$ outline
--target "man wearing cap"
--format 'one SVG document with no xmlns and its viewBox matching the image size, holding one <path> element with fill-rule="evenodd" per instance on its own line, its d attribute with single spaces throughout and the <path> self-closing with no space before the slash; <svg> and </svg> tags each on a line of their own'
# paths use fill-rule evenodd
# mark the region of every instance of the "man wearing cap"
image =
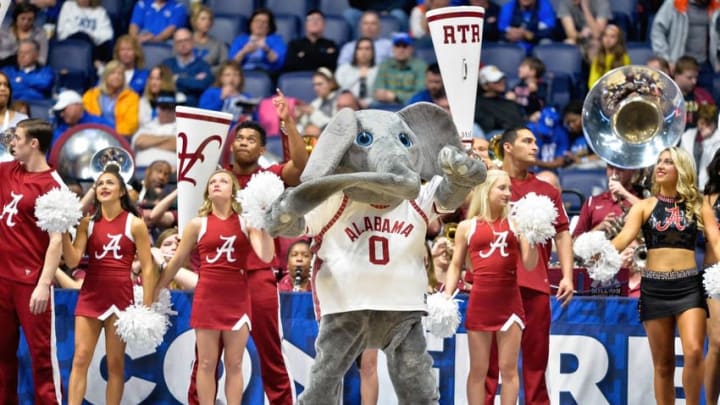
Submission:
<svg viewBox="0 0 720 405">
<path fill-rule="evenodd" d="M 506 86 L 506 78 L 504 73 L 495 65 L 486 65 L 480 71 L 478 76 L 479 86 L 477 94 L 475 114 L 475 121 L 481 128 L 485 134 L 489 134 L 494 131 L 504 130 L 514 128 L 523 125 L 526 121 L 524 116 L 522 107 L 513 101 L 509 100 L 505 98 Z"/>
<path fill-rule="evenodd" d="M 88 113 L 84 108 L 80 94 L 72 90 L 65 90 L 59 94 L 58 99 L 52 108 L 55 118 L 56 126 L 54 130 L 52 139 L 51 146 L 55 148 L 56 143 L 64 133 L 72 127 L 82 124 L 98 124 L 108 126 L 110 131 L 114 126 L 104 118 Z"/>
<path fill-rule="evenodd" d="M 153 161 L 160 160 L 164 160 L 170 163 L 175 172 L 177 163 L 176 150 L 176 120 L 175 109 L 176 101 L 174 92 L 161 91 L 156 100 L 157 108 L 157 117 L 141 127 L 133 137 L 132 142 L 132 146 L 135 157 L 135 164 L 139 167 L 148 167 Z"/>
<path fill-rule="evenodd" d="M 385 61 L 380 65 L 374 85 L 374 99 L 376 103 L 388 105 L 396 104 L 403 105 L 407 103 L 411 96 L 424 88 L 424 82 L 426 66 L 425 62 L 413 57 L 412 38 L 406 33 L 394 33 L 392 41 L 392 58 Z"/>
</svg>

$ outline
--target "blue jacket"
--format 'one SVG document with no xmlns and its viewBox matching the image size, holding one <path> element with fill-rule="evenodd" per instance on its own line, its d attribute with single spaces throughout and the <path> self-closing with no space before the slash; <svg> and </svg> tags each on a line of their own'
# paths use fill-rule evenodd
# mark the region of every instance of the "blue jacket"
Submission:
<svg viewBox="0 0 720 405">
<path fill-rule="evenodd" d="M 163 62 L 177 77 L 176 83 L 177 91 L 181 92 L 186 95 L 187 99 L 185 104 L 189 106 L 197 106 L 199 98 L 203 91 L 211 86 L 214 80 L 210 65 L 200 58 L 194 57 L 193 61 L 185 65 L 181 66 L 177 58 L 173 57 L 167 59 Z M 197 76 L 204 73 L 203 78 L 197 78 Z"/>
<path fill-rule="evenodd" d="M 21 71 L 15 66 L 8 66 L 3 68 L 3 72 L 7 75 L 13 90 L 13 98 L 16 100 L 26 101 L 39 100 L 46 100 L 50 98 L 54 80 L 54 71 L 49 67 L 44 67 L 38 66 L 34 69 L 28 72 Z"/>
<path fill-rule="evenodd" d="M 249 70 L 260 69 L 268 71 L 278 71 L 283 67 L 287 50 L 287 46 L 281 36 L 277 34 L 271 34 L 266 37 L 266 43 L 269 48 L 275 52 L 278 56 L 275 62 L 270 62 L 267 58 L 267 54 L 262 50 L 258 50 L 251 54 L 246 55 L 241 64 L 244 70 Z M 250 37 L 248 34 L 242 34 L 233 41 L 228 54 L 231 59 L 246 45 Z"/>
<path fill-rule="evenodd" d="M 521 10 L 518 0 L 510 0 L 502 6 L 498 19 L 498 28 L 502 35 L 511 27 L 523 27 L 534 34 L 533 40 L 529 42 L 525 40 L 518 42 L 526 51 L 529 55 L 534 45 L 542 39 L 550 39 L 553 30 L 555 26 L 556 18 L 555 13 L 549 0 L 537 0 L 534 9 L 527 11 Z"/>
<path fill-rule="evenodd" d="M 135 69 L 129 83 L 128 82 L 129 87 L 142 97 L 149 74 L 149 69 Z"/>
<path fill-rule="evenodd" d="M 133 9 L 130 24 L 134 24 L 138 26 L 140 32 L 149 32 L 156 35 L 163 31 L 168 25 L 173 25 L 177 28 L 184 27 L 188 18 L 187 11 L 184 4 L 172 0 L 168 0 L 160 10 L 153 9 L 153 0 L 139 0 L 135 5 Z"/>
<path fill-rule="evenodd" d="M 78 123 L 72 126 L 83 124 L 89 124 L 94 123 L 108 126 L 112 130 L 114 130 L 112 124 L 105 119 L 101 117 L 91 114 L 87 112 L 84 112 Z M 57 125 L 53 132 L 51 147 L 54 147 L 56 143 L 65 132 L 72 127 L 65 123 L 59 116 L 56 121 Z"/>
</svg>

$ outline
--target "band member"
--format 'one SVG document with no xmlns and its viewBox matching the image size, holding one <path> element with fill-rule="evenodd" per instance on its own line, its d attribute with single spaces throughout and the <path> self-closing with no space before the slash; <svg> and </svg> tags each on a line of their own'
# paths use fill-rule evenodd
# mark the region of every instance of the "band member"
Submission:
<svg viewBox="0 0 720 405">
<path fill-rule="evenodd" d="M 35 202 L 37 198 L 54 188 L 65 186 L 59 176 L 48 164 L 46 160 L 52 137 L 52 128 L 48 122 L 35 119 L 26 119 L 18 123 L 9 145 L 14 161 L 0 163 L 0 204 L 2 208 L 0 215 L 0 234 L 2 238 L 0 245 L 0 261 L 3 265 L 0 274 L 0 324 L 3 328 L 0 338 L 0 404 L 17 404 L 18 360 L 16 354 L 19 342 L 19 328 L 22 327 L 30 350 L 35 394 L 34 402 L 38 404 L 61 404 L 60 374 L 56 357 L 54 353 L 55 339 L 53 320 L 52 283 L 61 255 L 61 233 L 45 233 L 36 224 L 37 219 L 34 214 Z"/>
<path fill-rule="evenodd" d="M 273 271 L 279 264 L 276 258 L 269 263 L 261 260 L 250 250 L 246 270 L 251 302 L 253 327 L 251 333 L 259 354 L 264 391 L 272 405 L 292 405 L 294 401 L 294 386 L 288 374 L 282 352 L 279 313 L 279 298 L 276 278 Z M 279 90 L 277 96 L 273 98 L 273 102 L 284 129 L 288 141 L 290 158 L 287 162 L 262 168 L 258 161 L 264 152 L 267 139 L 265 131 L 258 123 L 251 121 L 243 122 L 236 127 L 231 150 L 233 154 L 233 163 L 228 169 L 235 175 L 242 189 L 246 186 L 253 174 L 266 170 L 278 175 L 287 186 L 296 186 L 307 161 L 308 155 L 305 144 L 296 127 L 295 122 L 290 113 L 287 101 Z M 188 398 L 190 404 L 196 404 L 194 376 L 189 387 Z M 193 374 L 197 371 L 194 365 Z"/>
<path fill-rule="evenodd" d="M 125 380 L 124 370 L 125 344 L 116 332 L 115 323 L 120 312 L 133 303 L 133 283 L 131 277 L 132 265 L 136 252 L 141 264 L 144 305 L 151 306 L 155 281 L 151 254 L 149 232 L 143 220 L 130 200 L 125 183 L 118 171 L 118 166 L 109 165 L 98 178 L 94 185 L 95 191 L 94 214 L 81 220 L 74 243 L 68 233 L 63 234 L 63 256 L 66 264 L 72 268 L 78 265 L 84 254 L 88 255 L 88 267 L 79 295 L 75 313 L 75 348 L 69 384 L 68 403 L 72 405 L 82 405 L 86 390 L 88 369 L 92 360 L 101 330 L 105 329 L 107 373 L 106 404 L 120 404 Z"/>
<path fill-rule="evenodd" d="M 538 255 L 534 245 L 529 245 L 526 240 L 510 231 L 510 225 L 507 218 L 509 201 L 511 196 L 509 175 L 501 170 L 489 170 L 486 182 L 475 188 L 468 213 L 468 218 L 460 223 L 456 231 L 454 252 L 446 280 L 446 294 L 450 295 L 454 292 L 467 256 L 472 264 L 473 284 L 467 308 L 466 321 L 470 358 L 470 369 L 467 381 L 467 399 L 470 404 L 482 403 L 484 396 L 484 383 L 490 359 L 491 344 L 494 336 L 497 342 L 500 374 L 503 382 L 501 404 L 516 404 L 519 392 L 518 357 L 525 319 L 520 292 L 517 284 L 516 267 L 519 259 L 525 269 L 535 268 Z"/>
<path fill-rule="evenodd" d="M 547 263 L 548 263 L 552 245 L 549 241 L 538 247 L 538 261 L 533 271 L 525 271 L 522 263 L 518 263 L 518 279 L 526 320 L 521 346 L 523 365 L 523 380 L 526 404 L 550 404 L 545 377 L 549 354 L 550 324 L 551 320 Z M 555 224 L 556 234 L 554 238 L 558 253 L 562 274 L 556 296 L 565 306 L 573 296 L 573 260 L 571 240 L 567 218 L 559 191 L 548 183 L 538 179 L 527 170 L 536 164 L 538 150 L 534 135 L 528 128 L 506 129 L 500 141 L 504 151 L 502 167 L 510 176 L 512 192 L 511 201 L 517 201 L 529 192 L 534 192 L 549 197 L 556 207 L 559 215 Z M 498 382 L 497 346 L 493 345 L 486 383 L 486 404 L 493 404 Z"/>
<path fill-rule="evenodd" d="M 675 400 L 675 331 L 677 326 L 681 342 L 684 361 L 682 380 L 686 403 L 699 404 L 703 375 L 703 349 L 705 336 L 707 311 L 702 284 L 702 276 L 696 266 L 695 251 L 697 232 L 701 219 L 701 196 L 696 187 L 696 172 L 692 157 L 685 151 L 677 147 L 668 147 L 661 152 L 656 163 L 653 175 L 652 196 L 634 205 L 627 214 L 624 228 L 611 242 L 620 252 L 633 241 L 641 230 L 647 247 L 646 269 L 642 277 L 639 307 L 640 318 L 648 336 L 654 367 L 654 393 L 657 404 L 672 404 Z"/>
<path fill-rule="evenodd" d="M 211 175 L 204 196 L 204 201 L 199 211 L 199 216 L 191 220 L 184 229 L 182 238 L 175 255 L 162 273 L 157 292 L 168 285 L 178 270 L 189 258 L 191 252 L 196 246 L 200 257 L 200 266 L 198 283 L 194 293 L 190 325 L 196 331 L 197 347 L 197 396 L 200 404 L 214 404 L 216 395 L 215 375 L 221 349 L 220 341 L 223 345 L 226 381 L 225 392 L 228 404 L 240 405 L 243 393 L 242 360 L 251 325 L 249 287 L 246 270 L 251 250 L 262 262 L 269 263 L 275 253 L 272 238 L 261 230 L 247 227 L 241 216 L 241 207 L 235 199 L 239 187 L 234 175 L 227 170 L 218 170 Z"/>
</svg>

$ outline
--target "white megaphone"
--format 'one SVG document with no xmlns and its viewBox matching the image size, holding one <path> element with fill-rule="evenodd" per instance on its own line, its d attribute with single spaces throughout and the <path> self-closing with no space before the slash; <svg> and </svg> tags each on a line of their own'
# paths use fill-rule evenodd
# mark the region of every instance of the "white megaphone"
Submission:
<svg viewBox="0 0 720 405">
<path fill-rule="evenodd" d="M 12 0 L 0 0 L 0 24 L 3 21 L 9 9 L 10 4 Z"/>
<path fill-rule="evenodd" d="M 204 192 L 211 174 L 217 169 L 232 120 L 233 116 L 227 113 L 182 106 L 176 106 L 177 138 L 176 142 L 177 164 L 178 217 L 178 230 L 181 235 L 185 224 L 196 216 L 204 198 Z"/>
<path fill-rule="evenodd" d="M 457 6 L 440 8 L 431 10 L 426 13 L 428 25 L 452 116 L 462 142 L 471 143 L 472 138 L 477 90 L 485 9 L 481 7 L 471 6 Z"/>
</svg>

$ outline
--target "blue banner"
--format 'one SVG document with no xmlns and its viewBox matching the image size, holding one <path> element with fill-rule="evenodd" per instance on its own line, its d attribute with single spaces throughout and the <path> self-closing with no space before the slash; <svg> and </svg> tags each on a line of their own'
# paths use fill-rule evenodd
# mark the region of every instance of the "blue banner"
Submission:
<svg viewBox="0 0 720 405">
<path fill-rule="evenodd" d="M 576 297 L 565 309 L 553 300 L 550 358 L 547 374 L 552 404 L 636 404 L 652 402 L 652 362 L 646 336 L 637 316 L 637 300 L 619 297 Z M 194 354 L 195 335 L 188 325 L 192 295 L 176 292 L 172 296 L 174 306 L 180 315 L 174 317 L 164 342 L 155 352 L 128 352 L 126 359 L 126 381 L 123 404 L 186 404 L 186 395 Z M 284 336 L 283 350 L 288 360 L 288 368 L 299 394 L 308 380 L 315 353 L 314 342 L 318 329 L 314 316 L 311 296 L 307 293 L 282 293 L 281 298 L 281 313 Z M 466 404 L 465 385 L 469 361 L 466 332 L 462 324 L 455 337 L 443 340 L 428 336 L 428 348 L 433 358 L 442 404 Z M 77 295 L 75 291 L 57 290 L 55 294 L 57 349 L 64 392 L 66 392 L 72 360 L 74 340 L 74 312 Z M 259 362 L 255 346 L 249 341 L 243 371 L 245 378 L 244 404 L 262 404 L 264 396 L 259 371 Z M 104 336 L 100 338 L 88 377 L 87 403 L 104 404 L 106 368 L 104 361 Z M 23 339 L 18 353 L 21 363 L 19 390 L 21 404 L 32 404 L 33 390 L 28 351 Z M 380 404 L 396 403 L 382 353 L 379 360 Z M 359 376 L 354 366 L 345 378 L 344 399 L 346 404 L 359 404 Z M 682 368 L 681 345 L 676 337 L 677 367 Z M 675 383 L 679 399 L 683 398 L 679 369 Z M 460 309 L 463 314 L 467 297 L 461 297 Z M 220 398 L 225 399 L 221 389 Z"/>
</svg>

